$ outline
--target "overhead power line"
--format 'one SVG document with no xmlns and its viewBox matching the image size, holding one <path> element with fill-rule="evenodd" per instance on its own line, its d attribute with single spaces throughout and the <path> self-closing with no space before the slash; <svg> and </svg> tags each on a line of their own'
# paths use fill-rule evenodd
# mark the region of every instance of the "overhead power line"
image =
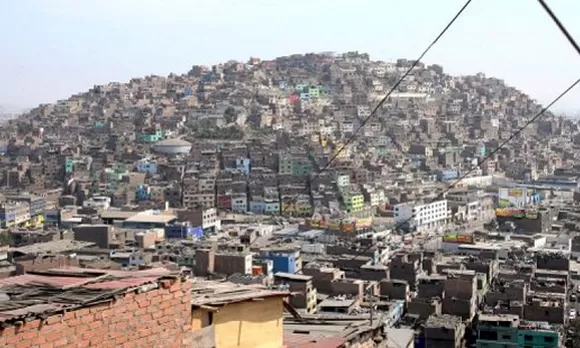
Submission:
<svg viewBox="0 0 580 348">
<path fill-rule="evenodd" d="M 572 36 L 561 22 L 559 19 L 551 9 L 546 3 L 544 0 L 538 0 L 538 1 L 542 7 L 546 12 L 569 42 L 573 47 L 580 56 L 580 47 Z"/>
<path fill-rule="evenodd" d="M 472 1 L 473 0 L 467 0 L 465 3 L 434 39 L 421 54 L 411 65 L 392 87 L 388 92 L 373 109 L 370 114 L 366 117 L 347 140 L 334 154 L 330 159 L 313 177 L 309 178 L 307 186 L 309 187 L 323 172 L 325 172 L 351 142 L 355 139 L 358 134 L 376 114 L 393 93 L 420 62 L 424 57 L 439 41 L 463 13 Z M 289 201 L 293 202 L 297 201 L 299 194 L 297 194 Z M 285 206 L 280 213 L 283 214 L 288 210 L 289 205 Z M 258 239 L 247 246 L 246 250 L 250 249 Z"/>
<path fill-rule="evenodd" d="M 309 184 L 318 178 L 323 172 L 327 170 L 330 166 L 352 141 L 356 138 L 358 134 L 374 116 L 375 117 L 378 111 L 384 104 L 388 100 L 391 95 L 420 62 L 424 57 L 432 48 L 436 44 L 437 44 L 442 37 L 461 15 L 472 1 L 473 0 L 467 0 L 466 2 L 436 37 L 427 47 L 415 61 L 413 61 L 411 65 L 392 87 L 388 92 L 373 109 L 370 114 L 366 117 L 347 140 L 334 154 L 324 166 L 309 180 Z M 297 199 L 296 196 L 293 201 Z"/>
<path fill-rule="evenodd" d="M 539 112 L 532 117 L 522 126 L 514 132 L 495 149 L 484 157 L 479 164 L 480 165 L 488 161 L 504 147 L 530 125 L 537 121 L 541 117 L 555 104 L 560 100 L 579 84 L 580 84 L 580 78 L 578 78 L 546 106 L 542 108 Z M 543 0 L 538 0 L 542 6 L 578 53 L 580 56 L 580 48 L 574 39 L 554 13 Z M 446 193 L 453 189 L 456 185 L 462 181 L 475 171 L 478 167 L 472 167 L 470 170 L 457 179 L 433 199 L 428 203 L 432 203 L 444 197 Z M 393 230 L 396 231 L 413 219 L 425 208 L 423 207 L 414 213 L 408 218 L 394 226 Z M 357 252 L 353 257 L 353 259 L 370 250 L 374 246 L 371 246 L 361 251 Z M 296 273 L 301 272 L 300 268 Z"/>
<path fill-rule="evenodd" d="M 522 132 L 523 130 L 536 121 L 542 116 L 556 103 L 580 83 L 580 78 L 575 81 L 539 112 L 531 118 L 522 126 L 517 130 L 511 134 L 509 138 L 505 140 L 494 150 L 490 152 L 487 156 L 483 158 L 480 164 L 484 163 L 491 158 L 507 144 Z M 470 170 L 457 179 L 427 204 L 435 202 L 443 198 L 445 194 L 477 169 L 477 167 L 472 167 Z M 425 208 L 423 207 L 410 216 L 410 217 L 399 223 L 393 228 L 393 231 L 397 231 L 418 215 Z M 353 259 L 372 249 L 375 245 L 372 245 L 358 252 L 351 258 Z M 296 273 L 300 272 L 302 268 L 294 272 Z"/>
<path fill-rule="evenodd" d="M 384 97 L 380 101 L 366 118 L 362 121 L 360 125 L 348 139 L 330 159 L 309 181 L 309 185 L 320 176 L 323 172 L 329 168 L 331 164 L 348 145 L 355 139 L 358 134 L 365 126 L 377 113 L 391 95 L 420 62 L 425 56 L 440 40 L 447 32 L 450 28 L 464 12 L 469 5 L 471 4 L 472 0 L 467 0 L 463 6 L 459 10 L 439 33 L 435 38 L 424 50 L 417 59 L 413 61 L 411 65 L 392 87 Z M 293 201 L 297 200 L 298 196 L 297 194 L 292 200 Z M 287 206 L 282 212 L 283 213 L 287 210 Z M 254 244 L 251 242 L 248 249 Z M 302 271 L 299 268 L 295 273 Z"/>
</svg>

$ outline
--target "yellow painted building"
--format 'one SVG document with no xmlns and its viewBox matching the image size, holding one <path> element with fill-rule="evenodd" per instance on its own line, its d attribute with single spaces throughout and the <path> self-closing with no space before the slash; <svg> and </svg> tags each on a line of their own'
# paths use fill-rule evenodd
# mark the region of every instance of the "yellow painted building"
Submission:
<svg viewBox="0 0 580 348">
<path fill-rule="evenodd" d="M 341 160 L 348 160 L 350 157 L 350 150 L 348 146 L 346 146 L 342 143 L 337 143 L 335 149 L 334 154 L 332 155 L 336 156 L 336 159 Z"/>
<path fill-rule="evenodd" d="M 194 336 L 194 346 L 202 347 L 208 345 L 217 348 L 282 348 L 284 338 L 283 323 L 284 300 L 289 294 L 288 292 L 267 290 L 249 286 L 244 286 L 223 282 L 203 282 L 215 284 L 208 284 L 209 288 L 205 288 L 209 293 L 200 298 L 196 296 L 194 287 L 192 302 L 192 329 Z M 223 284 L 229 284 L 227 289 L 222 289 Z"/>
</svg>

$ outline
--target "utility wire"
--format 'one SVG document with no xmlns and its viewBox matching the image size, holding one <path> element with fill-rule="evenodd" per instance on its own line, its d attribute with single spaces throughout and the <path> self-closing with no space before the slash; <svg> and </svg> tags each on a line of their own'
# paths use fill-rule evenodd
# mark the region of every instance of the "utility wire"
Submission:
<svg viewBox="0 0 580 348">
<path fill-rule="evenodd" d="M 412 64 L 391 88 L 388 92 L 380 101 L 366 118 L 362 121 L 360 125 L 340 148 L 334 154 L 330 159 L 313 177 L 309 178 L 307 186 L 309 187 L 322 173 L 326 171 L 347 146 L 355 139 L 358 134 L 377 113 L 391 95 L 420 62 L 424 57 L 443 36 L 462 14 L 472 1 L 473 0 L 467 0 L 466 2 L 435 38 Z M 296 194 L 289 202 L 296 202 L 300 194 Z M 246 250 L 250 249 L 258 239 L 257 238 L 247 246 Z M 285 213 L 288 209 L 289 205 L 286 205 L 281 212 L 281 215 Z M 280 203 L 283 204 L 282 200 Z"/>
<path fill-rule="evenodd" d="M 310 183 L 318 178 L 332 163 L 349 144 L 355 139 L 358 134 L 375 115 L 388 99 L 391 95 L 420 62 L 424 57 L 442 37 L 455 22 L 471 2 L 473 0 L 467 0 L 466 2 L 439 34 L 413 63 L 392 87 L 389 91 L 380 101 L 367 117 L 362 121 L 360 125 L 340 148 L 335 153 L 330 159 L 317 173 L 310 181 Z"/>
<path fill-rule="evenodd" d="M 507 144 L 522 132 L 526 128 L 537 120 L 542 116 L 556 103 L 580 83 L 580 78 L 579 78 L 569 86 L 545 107 L 511 135 L 508 139 L 504 140 L 498 147 L 483 158 L 480 164 L 484 163 L 491 158 Z M 395 231 L 406 225 L 410 221 L 414 218 L 428 205 L 441 199 L 448 192 L 477 169 L 475 165 L 467 172 L 457 179 L 443 191 L 428 203 L 408 218 L 396 225 L 392 230 Z M 358 252 L 350 259 L 352 260 L 373 248 L 374 244 Z M 294 273 L 302 272 L 302 267 Z"/>
<path fill-rule="evenodd" d="M 465 3 L 454 16 L 446 25 L 435 38 L 412 64 L 391 88 L 385 96 L 380 101 L 367 117 L 361 122 L 361 124 L 348 139 L 323 167 L 309 181 L 309 185 L 320 176 L 323 172 L 329 168 L 332 163 L 349 144 L 355 139 L 358 134 L 365 126 L 377 113 L 391 95 L 420 62 L 424 57 L 439 41 L 456 21 L 463 14 L 467 7 L 471 4 L 472 0 L 467 0 Z M 291 200 L 293 201 L 297 200 L 298 196 L 296 196 Z M 248 250 L 252 246 L 253 242 L 248 246 Z M 294 273 L 300 272 L 303 269 L 301 268 Z M 281 212 L 283 213 L 286 211 L 288 206 Z"/>
<path fill-rule="evenodd" d="M 556 25 L 562 33 L 573 47 L 580 56 L 580 47 L 572 36 L 561 22 L 559 19 L 546 3 L 544 0 L 538 0 L 539 3 Z"/>
<path fill-rule="evenodd" d="M 580 78 L 578 78 L 546 106 L 513 133 L 496 148 L 481 160 L 480 165 L 484 163 L 490 159 L 531 124 L 535 122 L 546 113 L 549 109 L 566 95 L 580 83 Z M 547 5 L 544 0 L 538 0 L 538 1 L 558 27 L 580 56 L 580 48 L 574 39 L 551 9 Z M 455 187 L 459 183 L 466 178 L 478 168 L 474 166 L 467 172 L 457 179 L 443 191 L 430 201 L 427 205 L 443 198 L 445 194 Z M 418 215 L 425 207 L 424 205 L 423 207 L 406 219 L 396 225 L 393 229 L 395 231 L 406 225 L 410 221 Z M 370 249 L 374 246 L 369 247 L 356 253 L 353 258 L 354 259 Z M 301 272 L 300 268 L 296 273 Z"/>
</svg>

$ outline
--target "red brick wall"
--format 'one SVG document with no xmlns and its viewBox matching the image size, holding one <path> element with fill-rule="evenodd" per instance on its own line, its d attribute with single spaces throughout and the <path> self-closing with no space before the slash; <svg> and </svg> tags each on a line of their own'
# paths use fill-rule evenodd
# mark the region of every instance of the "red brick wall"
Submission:
<svg viewBox="0 0 580 348">
<path fill-rule="evenodd" d="M 126 294 L 116 301 L 71 311 L 61 315 L 55 315 L 43 320 L 35 320 L 19 326 L 9 327 L 0 331 L 0 347 L 11 348 L 79 348 L 83 347 L 116 348 L 122 347 L 126 348 L 141 347 L 151 348 L 158 347 L 191 347 L 191 303 L 190 282 L 175 280 L 172 284 L 167 281 L 162 281 L 158 289 L 139 294 L 135 292 Z"/>
</svg>

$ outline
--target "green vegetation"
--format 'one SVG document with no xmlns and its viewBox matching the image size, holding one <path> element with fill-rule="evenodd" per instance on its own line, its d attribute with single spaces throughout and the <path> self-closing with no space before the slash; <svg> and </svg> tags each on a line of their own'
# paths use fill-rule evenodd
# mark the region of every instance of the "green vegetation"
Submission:
<svg viewBox="0 0 580 348">
<path fill-rule="evenodd" d="M 244 138 L 244 131 L 238 126 L 232 125 L 224 128 L 207 127 L 202 126 L 197 128 L 194 133 L 194 138 L 201 139 L 209 139 L 232 140 L 240 140 Z"/>
</svg>

